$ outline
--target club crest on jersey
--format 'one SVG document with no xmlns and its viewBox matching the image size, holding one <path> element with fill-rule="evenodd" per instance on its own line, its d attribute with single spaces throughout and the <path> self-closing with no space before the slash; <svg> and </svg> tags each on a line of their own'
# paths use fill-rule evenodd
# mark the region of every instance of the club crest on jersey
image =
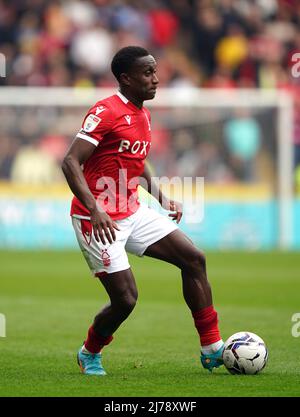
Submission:
<svg viewBox="0 0 300 417">
<path fill-rule="evenodd" d="M 83 129 L 85 132 L 92 132 L 98 125 L 101 121 L 101 117 L 100 119 L 98 116 L 91 114 L 85 119 L 85 120 L 84 124 Z"/>
<path fill-rule="evenodd" d="M 124 116 L 124 117 L 128 124 L 129 126 L 131 123 L 131 116 L 128 115 Z"/>
<path fill-rule="evenodd" d="M 111 262 L 110 256 L 107 251 L 107 249 L 103 249 L 105 250 L 101 250 L 101 258 L 103 262 L 103 266 L 107 267 L 110 266 Z"/>
</svg>

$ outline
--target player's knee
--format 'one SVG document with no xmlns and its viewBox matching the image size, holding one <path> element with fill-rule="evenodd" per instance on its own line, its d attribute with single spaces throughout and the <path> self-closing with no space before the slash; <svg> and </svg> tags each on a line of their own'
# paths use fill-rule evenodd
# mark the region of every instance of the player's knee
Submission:
<svg viewBox="0 0 300 417">
<path fill-rule="evenodd" d="M 205 255 L 202 251 L 198 250 L 197 250 L 195 255 L 194 256 L 194 264 L 195 268 L 200 269 L 205 272 L 206 270 L 206 259 Z"/>
<path fill-rule="evenodd" d="M 137 300 L 135 298 L 131 297 L 124 300 L 121 306 L 122 313 L 126 316 L 128 315 L 132 312 L 135 307 L 136 303 Z"/>
<path fill-rule="evenodd" d="M 125 316 L 130 314 L 134 308 L 136 304 L 137 300 L 137 294 L 136 292 L 132 293 L 133 292 L 126 294 L 118 301 L 117 306 L 118 310 Z"/>
<path fill-rule="evenodd" d="M 205 274 L 206 268 L 206 259 L 205 254 L 201 251 L 197 249 L 195 249 L 189 254 L 188 259 L 188 263 L 186 266 L 186 268 L 191 269 L 196 272 L 204 272 Z"/>
</svg>

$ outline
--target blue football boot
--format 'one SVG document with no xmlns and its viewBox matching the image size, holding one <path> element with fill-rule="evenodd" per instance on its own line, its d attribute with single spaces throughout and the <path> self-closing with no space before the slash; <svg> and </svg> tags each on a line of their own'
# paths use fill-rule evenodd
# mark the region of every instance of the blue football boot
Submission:
<svg viewBox="0 0 300 417">
<path fill-rule="evenodd" d="M 102 376 L 106 375 L 106 373 L 102 366 L 101 359 L 102 358 L 100 353 L 91 354 L 82 352 L 81 348 L 80 348 L 77 355 L 77 361 L 82 373 L 86 375 L 95 375 Z"/>
<path fill-rule="evenodd" d="M 200 359 L 203 367 L 211 372 L 213 371 L 213 368 L 217 368 L 223 365 L 224 364 L 223 359 L 224 344 L 219 350 L 211 354 L 205 354 L 201 353 Z"/>
</svg>

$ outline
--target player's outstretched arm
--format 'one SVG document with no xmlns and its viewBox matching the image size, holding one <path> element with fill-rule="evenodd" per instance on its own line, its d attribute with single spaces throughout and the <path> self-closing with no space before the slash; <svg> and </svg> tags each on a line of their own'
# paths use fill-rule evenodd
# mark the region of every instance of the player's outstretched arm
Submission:
<svg viewBox="0 0 300 417">
<path fill-rule="evenodd" d="M 179 223 L 182 217 L 183 213 L 183 209 L 181 203 L 168 198 L 164 195 L 158 184 L 153 181 L 149 167 L 148 163 L 146 161 L 144 171 L 141 177 L 145 178 L 148 186 L 146 190 L 159 201 L 160 205 L 165 209 L 174 212 L 169 214 L 169 217 L 176 221 L 177 225 Z"/>
<path fill-rule="evenodd" d="M 82 171 L 81 166 L 91 156 L 95 149 L 95 146 L 87 141 L 75 139 L 63 160 L 62 169 L 69 186 L 73 193 L 89 211 L 91 215 L 91 222 L 96 240 L 105 244 L 105 237 L 110 244 L 116 239 L 115 230 L 113 229 L 119 230 L 118 226 L 102 208 L 96 201 L 88 186 L 88 185 Z"/>
</svg>

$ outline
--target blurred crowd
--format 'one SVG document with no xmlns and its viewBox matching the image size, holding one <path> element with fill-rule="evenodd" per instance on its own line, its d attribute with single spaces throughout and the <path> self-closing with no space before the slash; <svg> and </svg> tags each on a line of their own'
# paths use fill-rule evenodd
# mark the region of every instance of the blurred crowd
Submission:
<svg viewBox="0 0 300 417">
<path fill-rule="evenodd" d="M 159 78 L 161 87 L 236 88 L 279 88 L 289 90 L 295 99 L 295 111 L 293 136 L 295 148 L 295 171 L 300 183 L 300 78 L 292 71 L 294 54 L 300 51 L 300 2 L 296 0 L 184 0 L 66 0 L 62 1 L 38 0 L 0 0 L 0 51 L 6 58 L 6 77 L 0 78 L 0 84 L 19 86 L 41 86 L 114 87 L 115 81 L 110 70 L 111 58 L 118 49 L 127 45 L 140 45 L 146 47 L 155 57 L 159 64 Z M 260 147 L 263 140 L 263 126 L 250 115 L 237 114 L 232 121 L 224 122 L 222 136 L 230 156 L 217 166 L 227 179 L 238 180 L 251 178 L 251 162 L 260 152 Z M 1 144 L 0 161 L 0 177 L 12 175 L 8 163 L 3 161 L 3 149 L 7 146 L 13 159 L 18 148 L 18 139 L 13 146 Z M 216 151 L 211 150 L 212 144 L 208 140 L 199 142 L 199 153 L 203 158 L 216 157 Z M 247 151 L 241 149 L 236 132 L 244 133 L 252 144 Z M 181 132 L 164 133 L 163 137 L 180 136 Z M 193 150 L 188 147 L 191 141 L 187 140 L 184 158 Z M 239 166 L 242 158 L 243 174 Z M 240 155 L 248 151 L 247 158 Z M 177 158 L 183 157 L 178 150 Z M 56 136 L 50 129 L 49 135 Z M 208 175 L 208 168 L 202 172 Z"/>
<path fill-rule="evenodd" d="M 159 59 L 160 82 L 162 86 L 191 85 L 201 87 L 263 87 L 275 88 L 297 82 L 291 77 L 292 54 L 300 49 L 300 2 L 296 0 L 130 0 L 66 0 L 62 1 L 44 0 L 0 0 L 0 41 L 1 51 L 7 58 L 7 77 L 1 82 L 10 85 L 47 86 L 114 86 L 114 80 L 110 72 L 110 61 L 116 50 L 125 45 L 136 44 L 146 47 Z"/>
</svg>

